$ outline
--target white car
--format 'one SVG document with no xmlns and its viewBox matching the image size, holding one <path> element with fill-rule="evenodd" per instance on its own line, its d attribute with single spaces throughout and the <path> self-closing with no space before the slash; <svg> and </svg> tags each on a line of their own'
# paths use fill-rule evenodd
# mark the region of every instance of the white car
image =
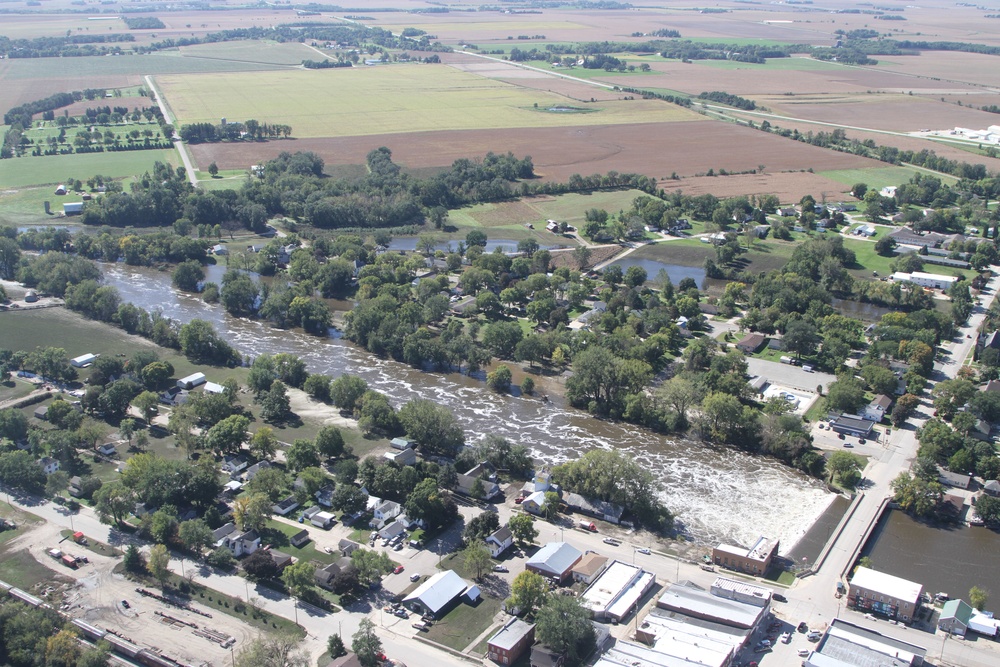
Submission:
<svg viewBox="0 0 1000 667">
<path fill-rule="evenodd" d="M 789 632 L 784 632 L 780 637 L 780 641 L 785 644 L 789 644 L 791 641 L 791 633 Z"/>
<path fill-rule="evenodd" d="M 651 551 L 647 548 L 639 548 L 635 550 L 638 551 L 636 552 L 646 555 L 650 555 Z"/>
<path fill-rule="evenodd" d="M 798 652 L 798 656 L 801 657 L 807 657 L 811 654 L 809 649 L 800 649 Z"/>
</svg>

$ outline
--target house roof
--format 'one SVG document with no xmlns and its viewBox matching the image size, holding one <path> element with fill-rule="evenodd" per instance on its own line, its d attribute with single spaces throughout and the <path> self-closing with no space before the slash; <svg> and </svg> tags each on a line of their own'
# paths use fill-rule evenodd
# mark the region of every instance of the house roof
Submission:
<svg viewBox="0 0 1000 667">
<path fill-rule="evenodd" d="M 502 650 L 511 650 L 526 636 L 534 630 L 535 626 L 516 617 L 501 628 L 495 635 L 488 640 L 488 644 Z"/>
<path fill-rule="evenodd" d="M 941 481 L 948 485 L 963 488 L 967 488 L 971 480 L 971 475 L 967 474 L 953 472 L 945 470 L 939 468 L 938 476 Z"/>
<path fill-rule="evenodd" d="M 880 394 L 875 397 L 871 403 L 871 405 L 879 407 L 886 411 L 891 405 L 893 403 L 891 398 L 883 394 Z"/>
<path fill-rule="evenodd" d="M 535 555 L 528 559 L 526 565 L 553 575 L 561 577 L 575 565 L 583 555 L 581 551 L 565 542 L 551 542 L 542 547 Z"/>
<path fill-rule="evenodd" d="M 487 541 L 492 540 L 496 541 L 498 544 L 502 544 L 507 541 L 514 539 L 508 526 L 503 526 L 487 537 Z"/>
<path fill-rule="evenodd" d="M 616 520 L 620 520 L 624 510 L 621 506 L 608 502 L 587 498 L 579 494 L 568 492 L 563 495 L 563 499 L 570 507 L 586 511 L 596 515 L 611 517 Z"/>
<path fill-rule="evenodd" d="M 468 586 L 464 580 L 452 570 L 445 570 L 431 577 L 404 599 L 404 602 L 418 601 L 432 613 L 436 613 L 465 591 Z"/>
<path fill-rule="evenodd" d="M 573 573 L 588 577 L 593 575 L 600 571 L 608 560 L 608 557 L 602 555 L 597 553 L 588 553 L 582 557 L 572 569 Z"/>
<path fill-rule="evenodd" d="M 756 348 L 765 343 L 766 339 L 766 335 L 759 333 L 749 333 L 737 343 L 737 347 L 749 347 Z"/>
<path fill-rule="evenodd" d="M 545 502 L 545 491 L 536 491 L 532 493 L 525 498 L 522 504 L 527 503 L 535 503 L 540 508 L 544 506 Z"/>
<path fill-rule="evenodd" d="M 982 389 L 983 391 L 992 392 L 1000 392 L 1000 380 L 990 380 Z"/>
<path fill-rule="evenodd" d="M 915 604 L 918 600 L 922 592 L 922 584 L 908 581 L 892 575 L 863 567 L 859 567 L 851 581 L 851 585 Z"/>
<path fill-rule="evenodd" d="M 349 653 L 346 655 L 332 660 L 324 667 L 361 667 L 362 664 L 356 653 Z"/>
<path fill-rule="evenodd" d="M 376 507 L 374 511 L 386 514 L 398 511 L 400 509 L 400 505 L 393 501 L 386 500 Z"/>
<path fill-rule="evenodd" d="M 1000 481 L 996 480 L 990 480 L 984 484 L 984 490 L 991 492 L 1000 492 Z"/>
</svg>

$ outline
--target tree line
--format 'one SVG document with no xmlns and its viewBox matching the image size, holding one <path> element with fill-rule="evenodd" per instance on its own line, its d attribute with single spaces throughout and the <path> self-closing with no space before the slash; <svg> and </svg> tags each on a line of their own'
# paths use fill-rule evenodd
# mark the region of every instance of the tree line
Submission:
<svg viewBox="0 0 1000 667">
<path fill-rule="evenodd" d="M 183 125 L 178 133 L 185 142 L 192 143 L 231 141 L 256 141 L 277 138 L 289 138 L 293 128 L 289 125 L 261 122 L 254 119 L 250 119 L 243 122 L 229 121 L 225 123 L 215 124 L 205 122 Z"/>
</svg>

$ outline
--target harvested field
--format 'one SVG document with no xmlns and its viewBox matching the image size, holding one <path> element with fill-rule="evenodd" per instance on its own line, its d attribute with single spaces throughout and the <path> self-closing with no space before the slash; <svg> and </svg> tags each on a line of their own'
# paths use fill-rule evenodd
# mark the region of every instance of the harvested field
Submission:
<svg viewBox="0 0 1000 667">
<path fill-rule="evenodd" d="M 591 247 L 591 254 L 586 266 L 591 267 L 600 263 L 611 259 L 624 250 L 622 247 L 615 245 Z M 580 268 L 572 249 L 558 250 L 551 251 L 551 263 L 554 268 L 567 267 L 574 271 Z"/>
<path fill-rule="evenodd" d="M 580 114 L 546 113 L 545 108 L 567 103 L 562 96 L 528 90 L 441 66 L 402 65 L 334 70 L 301 70 L 247 74 L 167 76 L 157 78 L 168 104 L 182 122 L 217 122 L 220 117 L 288 123 L 297 138 L 393 134 L 435 130 L 444 126 L 460 131 L 490 128 L 553 128 L 581 125 L 625 124 L 655 121 L 690 120 L 696 116 L 690 111 L 653 101 L 608 102 L 594 108 L 596 113 Z"/>
<path fill-rule="evenodd" d="M 269 142 L 260 144 L 203 144 L 190 147 L 199 165 L 216 161 L 221 169 L 239 169 L 276 156 L 282 150 L 313 150 L 322 156 L 329 165 L 362 164 L 369 150 L 384 145 L 391 149 L 396 162 L 408 168 L 450 165 L 454 160 L 494 152 L 510 152 L 533 157 L 537 174 L 546 180 L 565 181 L 574 173 L 587 175 L 612 171 L 641 173 L 662 180 L 674 173 L 688 177 L 708 170 L 749 171 L 764 163 L 768 172 L 766 182 L 776 185 L 777 171 L 863 168 L 880 165 L 877 161 L 829 151 L 737 125 L 699 121 L 693 122 L 483 131 L 449 131 Z M 724 178 L 707 179 L 728 190 Z M 760 192 L 761 183 L 744 192 Z M 753 180 L 739 180 L 751 187 Z M 594 117 L 595 113 L 576 117 Z M 671 182 L 662 186 L 672 188 Z"/>
<path fill-rule="evenodd" d="M 927 79 L 939 88 L 964 84 L 971 84 L 978 88 L 989 86 L 995 87 L 1000 86 L 1000 62 L 997 56 L 971 53 L 941 51 L 937 52 L 925 51 L 918 56 L 910 57 L 877 57 L 879 62 L 875 69 L 904 75 L 917 79 Z M 980 43 L 988 43 L 987 34 L 982 32 L 974 37 L 965 37 L 960 40 Z M 993 33 L 1000 32 L 1000 20 L 995 20 Z M 932 39 L 927 36 L 917 39 Z"/>
<path fill-rule="evenodd" d="M 713 194 L 718 197 L 759 194 L 774 194 L 784 203 L 794 203 L 799 201 L 804 193 L 809 193 L 818 198 L 825 194 L 828 198 L 843 199 L 851 187 L 814 173 L 801 172 L 769 173 L 763 174 L 734 175 L 723 177 L 703 177 L 685 178 L 677 182 L 660 183 L 661 187 L 669 191 L 678 189 L 689 195 Z"/>
<path fill-rule="evenodd" d="M 279 65 L 300 65 L 303 60 L 310 59 L 315 60 L 321 58 L 317 51 L 303 44 L 297 43 L 281 43 L 270 41 L 238 41 L 196 45 L 181 48 L 180 52 L 183 57 L 235 61 L 262 64 Z"/>
</svg>

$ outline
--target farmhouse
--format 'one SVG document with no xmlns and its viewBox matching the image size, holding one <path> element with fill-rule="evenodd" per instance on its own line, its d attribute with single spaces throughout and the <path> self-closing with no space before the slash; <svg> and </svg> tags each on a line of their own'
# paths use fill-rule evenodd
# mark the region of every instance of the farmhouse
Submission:
<svg viewBox="0 0 1000 667">
<path fill-rule="evenodd" d="M 848 605 L 856 609 L 875 613 L 908 623 L 913 619 L 920 606 L 922 591 L 922 585 L 864 567 L 859 567 L 850 582 L 848 596 Z"/>
<path fill-rule="evenodd" d="M 41 458 L 37 461 L 38 465 L 42 468 L 43 472 L 47 475 L 57 472 L 60 468 L 60 462 L 54 458 L 45 456 Z"/>
</svg>

